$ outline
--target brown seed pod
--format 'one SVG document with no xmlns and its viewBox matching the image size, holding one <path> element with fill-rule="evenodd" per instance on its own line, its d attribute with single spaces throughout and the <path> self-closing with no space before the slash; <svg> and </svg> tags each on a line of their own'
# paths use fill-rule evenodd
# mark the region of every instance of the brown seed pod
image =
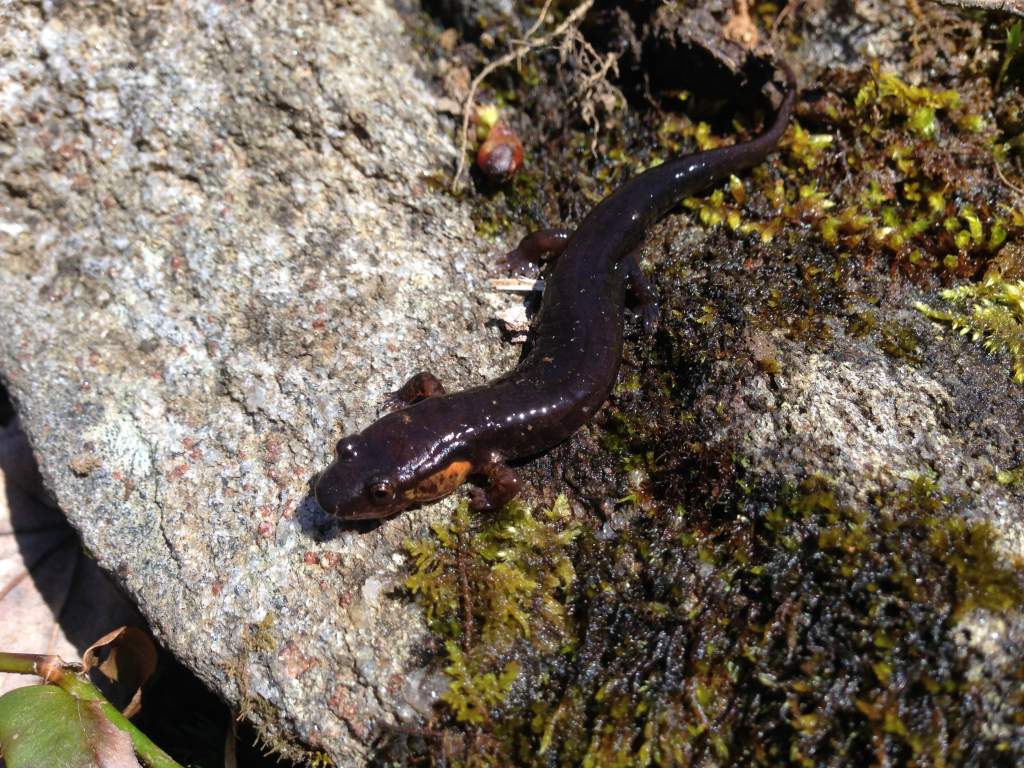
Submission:
<svg viewBox="0 0 1024 768">
<path fill-rule="evenodd" d="M 485 140 L 478 150 L 476 161 L 479 168 L 490 180 L 500 183 L 508 182 L 523 165 L 523 146 L 515 131 L 502 121 L 498 121 L 491 128 Z"/>
</svg>

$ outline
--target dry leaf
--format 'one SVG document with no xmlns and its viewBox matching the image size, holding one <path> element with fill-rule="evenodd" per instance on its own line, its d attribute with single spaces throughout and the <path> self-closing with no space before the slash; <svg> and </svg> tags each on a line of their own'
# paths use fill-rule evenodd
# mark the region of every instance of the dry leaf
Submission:
<svg viewBox="0 0 1024 768">
<path fill-rule="evenodd" d="M 122 712 L 127 717 L 132 717 L 140 710 L 142 688 L 155 671 L 158 658 L 155 644 L 148 633 L 136 627 L 122 626 L 112 631 L 93 643 L 82 655 L 84 672 L 96 668 L 109 680 L 117 683 L 123 692 L 132 691 L 130 702 Z M 101 650 L 107 650 L 106 657 L 101 661 Z"/>
</svg>

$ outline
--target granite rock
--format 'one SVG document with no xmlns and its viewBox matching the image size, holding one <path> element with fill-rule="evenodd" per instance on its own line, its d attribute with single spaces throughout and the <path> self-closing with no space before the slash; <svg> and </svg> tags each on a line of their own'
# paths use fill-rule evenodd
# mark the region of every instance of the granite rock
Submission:
<svg viewBox="0 0 1024 768">
<path fill-rule="evenodd" d="M 466 209 L 433 180 L 449 174 L 454 161 L 453 124 L 439 114 L 398 10 L 384 2 L 347 3 L 195 3 L 3 4 L 0 51 L 0 366 L 49 486 L 94 557 L 132 594 L 162 641 L 206 682 L 259 724 L 268 743 L 280 749 L 295 739 L 347 766 L 361 759 L 374 724 L 414 717 L 437 695 L 437 681 L 411 654 L 423 640 L 423 623 L 412 607 L 392 594 L 400 578 L 402 542 L 446 505 L 410 514 L 371 533 L 337 528 L 310 497 L 311 481 L 330 459 L 335 439 L 373 419 L 381 394 L 426 367 L 456 386 L 480 381 L 508 366 L 516 355 L 484 322 L 509 301 L 486 293 L 493 246 L 476 240 Z"/>
</svg>

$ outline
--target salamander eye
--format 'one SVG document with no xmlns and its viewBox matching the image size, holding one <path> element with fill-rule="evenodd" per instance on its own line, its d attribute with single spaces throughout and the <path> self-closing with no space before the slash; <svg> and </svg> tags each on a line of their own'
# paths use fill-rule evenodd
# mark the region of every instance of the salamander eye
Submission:
<svg viewBox="0 0 1024 768">
<path fill-rule="evenodd" d="M 337 458 L 344 461 L 354 459 L 357 454 L 355 447 L 352 443 L 346 440 L 343 440 L 338 442 L 336 449 Z"/>
<path fill-rule="evenodd" d="M 380 505 L 387 503 L 394 499 L 395 495 L 395 488 L 393 483 L 388 480 L 379 480 L 371 483 L 368 487 L 368 494 L 371 502 L 375 504 Z"/>
</svg>

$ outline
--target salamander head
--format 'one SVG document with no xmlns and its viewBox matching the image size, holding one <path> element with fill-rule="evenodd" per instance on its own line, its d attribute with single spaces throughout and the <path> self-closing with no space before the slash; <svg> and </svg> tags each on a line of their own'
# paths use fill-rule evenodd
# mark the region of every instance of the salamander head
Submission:
<svg viewBox="0 0 1024 768">
<path fill-rule="evenodd" d="M 394 445 L 390 440 L 383 443 L 372 439 L 369 430 L 342 439 L 337 443 L 335 459 L 321 475 L 317 481 L 315 490 L 317 501 L 326 512 L 346 520 L 382 519 L 399 513 L 412 503 L 404 497 L 397 473 L 397 458 L 389 448 Z"/>
<path fill-rule="evenodd" d="M 372 520 L 390 517 L 416 504 L 433 501 L 449 495 L 464 482 L 473 470 L 473 465 L 465 456 L 443 450 L 441 441 L 427 429 L 410 429 L 412 423 L 407 412 L 397 412 L 385 416 L 357 434 L 339 439 L 334 460 L 316 482 L 316 501 L 327 511 L 345 520 Z"/>
<path fill-rule="evenodd" d="M 415 504 L 442 498 L 457 489 L 472 471 L 472 463 L 431 431 L 422 427 L 414 429 L 407 410 L 386 415 L 360 433 L 341 439 L 336 446 L 336 458 L 318 479 L 315 492 L 318 502 L 325 511 L 346 520 L 383 519 L 394 515 Z"/>
</svg>

